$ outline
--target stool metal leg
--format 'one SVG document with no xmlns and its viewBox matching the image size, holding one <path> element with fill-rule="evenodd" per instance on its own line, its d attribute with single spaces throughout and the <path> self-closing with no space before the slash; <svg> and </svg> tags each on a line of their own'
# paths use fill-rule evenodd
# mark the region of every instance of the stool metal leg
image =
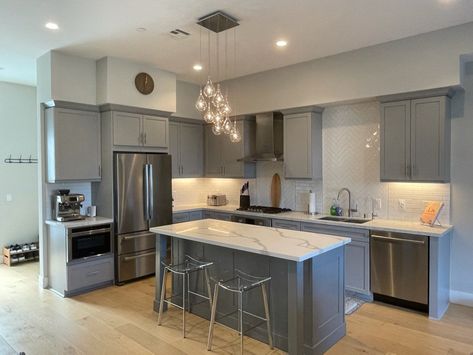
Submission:
<svg viewBox="0 0 473 355">
<path fill-rule="evenodd" d="M 167 271 L 168 270 L 164 269 L 163 276 L 163 278 L 161 290 L 160 301 L 158 317 L 158 326 L 160 326 L 161 325 L 163 308 L 166 291 L 166 287 Z"/>
<path fill-rule="evenodd" d="M 240 354 L 243 355 L 243 335 L 244 337 L 243 330 L 243 292 L 239 292 L 238 295 L 239 316 L 238 319 L 239 323 L 240 341 Z"/>
<path fill-rule="evenodd" d="M 205 268 L 204 271 L 207 286 L 208 298 L 209 296 L 210 309 L 212 309 L 212 296 L 210 280 L 207 268 Z"/>
<path fill-rule="evenodd" d="M 268 339 L 269 344 L 271 349 L 273 349 L 273 345 L 271 328 L 270 319 L 270 315 L 268 302 L 266 288 L 264 284 L 262 284 L 261 287 L 264 305 L 265 311 L 265 316 L 267 325 Z"/>
<path fill-rule="evenodd" d="M 186 280 L 187 282 L 186 274 L 183 275 L 182 294 L 182 310 L 183 314 L 182 323 L 182 330 L 183 338 L 185 338 L 186 334 L 186 327 L 185 329 L 186 321 Z"/>
<path fill-rule="evenodd" d="M 209 352 L 210 351 L 212 346 L 213 334 L 215 322 L 218 297 L 218 291 L 219 287 L 218 282 L 216 285 L 215 283 L 214 294 L 212 304 L 211 312 L 211 316 L 209 328 L 208 340 L 208 344 L 207 348 Z"/>
</svg>

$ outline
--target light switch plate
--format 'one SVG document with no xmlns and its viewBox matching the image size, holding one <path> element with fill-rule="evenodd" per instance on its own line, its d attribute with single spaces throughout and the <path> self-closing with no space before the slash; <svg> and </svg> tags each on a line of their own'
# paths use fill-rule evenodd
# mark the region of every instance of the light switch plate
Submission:
<svg viewBox="0 0 473 355">
<path fill-rule="evenodd" d="M 13 201 L 13 197 L 12 194 L 6 194 L 6 200 L 7 202 L 11 202 Z"/>
<path fill-rule="evenodd" d="M 398 201 L 399 207 L 403 210 L 405 210 L 407 205 L 407 201 L 404 199 L 399 199 Z"/>
<path fill-rule="evenodd" d="M 382 206 L 382 200 L 379 198 L 373 198 L 372 202 L 373 204 L 373 209 L 378 211 L 381 210 Z"/>
</svg>

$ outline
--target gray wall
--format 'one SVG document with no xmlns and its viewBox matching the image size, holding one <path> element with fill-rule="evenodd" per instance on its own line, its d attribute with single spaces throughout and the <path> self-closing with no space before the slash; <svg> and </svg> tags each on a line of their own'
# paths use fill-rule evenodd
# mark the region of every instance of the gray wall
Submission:
<svg viewBox="0 0 473 355">
<path fill-rule="evenodd" d="M 0 227 L 0 248 L 11 243 L 29 242 L 38 240 L 37 169 L 37 164 L 5 164 L 3 159 L 10 155 L 17 157 L 21 154 L 25 157 L 32 156 L 37 158 L 36 133 L 36 91 L 35 87 L 0 82 Z M 12 201 L 6 201 L 7 194 L 11 195 Z"/>
<path fill-rule="evenodd" d="M 451 301 L 473 305 L 473 221 L 472 217 L 473 211 L 473 93 L 473 61 L 466 66 L 464 86 L 465 91 L 455 96 L 452 103 L 452 130 L 451 165 L 451 184 L 452 188 L 451 199 L 451 215 L 452 223 L 455 227 L 452 240 L 451 263 Z"/>
<path fill-rule="evenodd" d="M 473 52 L 473 22 L 467 24 L 411 37 L 319 59 L 314 60 L 239 78 L 228 82 L 232 105 L 237 108 L 239 114 L 262 112 L 279 109 L 362 99 L 384 95 L 460 84 L 460 62 L 459 58 L 461 54 Z"/>
</svg>

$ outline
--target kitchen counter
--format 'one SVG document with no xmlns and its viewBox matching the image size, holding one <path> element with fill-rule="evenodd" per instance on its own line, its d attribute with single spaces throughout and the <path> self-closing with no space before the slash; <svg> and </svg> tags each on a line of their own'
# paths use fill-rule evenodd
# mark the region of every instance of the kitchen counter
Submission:
<svg viewBox="0 0 473 355">
<path fill-rule="evenodd" d="M 200 259 L 205 254 L 205 259 L 214 263 L 209 271 L 215 279 L 227 279 L 234 276 L 236 269 L 251 275 L 272 278 L 268 285 L 271 311 L 273 345 L 291 354 L 322 354 L 346 334 L 346 327 L 344 309 L 345 279 L 344 275 L 345 247 L 352 239 L 346 237 L 273 228 L 212 219 L 205 219 L 151 228 L 150 231 L 156 233 L 156 288 L 154 310 L 158 311 L 163 271 L 162 261 L 167 259 L 167 249 L 171 243 L 172 263 L 183 263 L 186 255 Z M 235 307 L 231 296 L 223 291 L 219 297 L 218 312 L 219 321 L 234 329 L 238 329 L 237 317 L 231 314 Z M 263 307 L 260 290 L 256 288 L 245 296 L 245 311 L 255 314 L 261 314 Z M 201 317 L 209 319 L 209 302 L 196 302 L 190 308 L 191 312 Z M 267 342 L 266 327 L 264 323 L 244 333 L 248 336 Z M 171 294 L 178 295 L 182 293 L 182 282 L 173 282 Z M 193 291 L 202 294 L 207 292 L 202 282 L 195 282 Z M 251 324 L 244 319 L 246 329 Z M 226 212 L 234 212 L 228 208 Z"/>
<path fill-rule="evenodd" d="M 341 226 L 369 230 L 380 230 L 429 236 L 434 237 L 442 237 L 450 233 L 453 228 L 451 225 L 433 226 L 433 227 L 423 225 L 419 222 L 384 219 L 374 219 L 362 224 L 342 222 L 326 221 L 320 219 L 327 216 L 322 214 L 313 216 L 303 212 L 292 211 L 275 214 L 268 214 L 243 211 L 237 211 L 238 205 L 213 206 L 209 206 L 205 204 L 197 204 L 193 205 L 180 205 L 173 208 L 173 213 L 182 212 L 188 212 L 202 210 L 217 211 L 235 214 L 276 219 L 282 219 L 294 221 L 323 224 L 334 226 Z"/>
<path fill-rule="evenodd" d="M 47 220 L 44 222 L 48 225 L 59 227 L 63 227 L 64 229 L 81 227 L 85 227 L 104 224 L 109 224 L 113 223 L 113 219 L 98 216 L 96 217 L 86 217 L 85 219 L 72 221 L 62 222 L 55 220 Z"/>
<path fill-rule="evenodd" d="M 349 243 L 352 239 L 338 236 L 281 229 L 230 222 L 207 219 L 151 228 L 150 231 L 157 234 L 162 234 L 192 241 L 214 245 L 282 259 L 300 262 L 321 254 Z"/>
</svg>

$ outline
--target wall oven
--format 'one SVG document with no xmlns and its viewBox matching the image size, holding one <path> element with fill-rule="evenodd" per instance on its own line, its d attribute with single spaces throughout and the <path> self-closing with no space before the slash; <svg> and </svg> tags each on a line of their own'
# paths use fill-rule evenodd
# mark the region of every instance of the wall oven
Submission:
<svg viewBox="0 0 473 355">
<path fill-rule="evenodd" d="M 68 262 L 91 258 L 100 256 L 112 253 L 112 231 L 110 223 L 109 224 L 101 225 L 73 228 L 69 229 L 68 234 Z"/>
</svg>

